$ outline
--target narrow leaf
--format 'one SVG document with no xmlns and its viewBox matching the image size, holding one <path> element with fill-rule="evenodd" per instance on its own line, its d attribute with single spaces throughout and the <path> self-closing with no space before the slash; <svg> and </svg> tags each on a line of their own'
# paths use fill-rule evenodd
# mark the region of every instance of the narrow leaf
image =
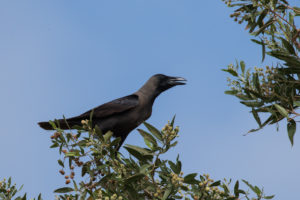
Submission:
<svg viewBox="0 0 300 200">
<path fill-rule="evenodd" d="M 281 115 L 287 118 L 288 118 L 288 113 L 285 108 L 284 108 L 281 106 L 277 104 L 274 104 L 275 107 Z"/>
<path fill-rule="evenodd" d="M 241 70 L 244 75 L 245 69 L 245 62 L 244 61 L 240 61 Z"/>
<path fill-rule="evenodd" d="M 292 119 L 288 122 L 287 127 L 288 134 L 292 147 L 294 142 L 294 137 L 296 130 L 296 122 Z"/>
<path fill-rule="evenodd" d="M 166 200 L 169 196 L 172 190 L 171 188 L 167 188 L 167 189 L 164 194 L 162 200 Z"/>
<path fill-rule="evenodd" d="M 156 140 L 152 135 L 141 129 L 138 129 L 139 132 L 144 138 L 145 139 L 150 142 L 155 146 L 157 146 L 157 141 Z"/>
<path fill-rule="evenodd" d="M 234 187 L 234 193 L 236 197 L 239 197 L 239 181 L 236 181 L 236 183 Z"/>
<path fill-rule="evenodd" d="M 252 108 L 252 113 L 255 119 L 259 126 L 260 128 L 262 126 L 260 118 L 256 110 Z"/>
<path fill-rule="evenodd" d="M 146 122 L 144 122 L 144 124 L 149 131 L 159 140 L 162 141 L 163 139 L 162 140 L 162 135 L 160 131 L 155 128 L 155 127 L 150 124 Z"/>
<path fill-rule="evenodd" d="M 66 193 L 74 191 L 73 188 L 68 187 L 65 187 L 57 189 L 53 192 L 58 193 Z"/>
<path fill-rule="evenodd" d="M 63 167 L 64 167 L 64 162 L 63 164 L 62 160 L 58 160 L 58 164 Z"/>
<path fill-rule="evenodd" d="M 191 173 L 193 174 L 189 174 L 184 177 L 184 181 L 182 182 L 189 184 L 194 184 L 199 182 L 194 178 L 197 176 L 197 173 Z"/>
</svg>

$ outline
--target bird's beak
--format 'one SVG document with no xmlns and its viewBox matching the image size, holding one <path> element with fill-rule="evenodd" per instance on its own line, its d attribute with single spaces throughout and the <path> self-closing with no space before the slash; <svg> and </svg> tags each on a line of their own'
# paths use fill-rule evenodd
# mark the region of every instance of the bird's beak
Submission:
<svg viewBox="0 0 300 200">
<path fill-rule="evenodd" d="M 181 77 L 170 77 L 169 76 L 168 83 L 173 86 L 178 85 L 185 85 L 187 80 Z"/>
</svg>

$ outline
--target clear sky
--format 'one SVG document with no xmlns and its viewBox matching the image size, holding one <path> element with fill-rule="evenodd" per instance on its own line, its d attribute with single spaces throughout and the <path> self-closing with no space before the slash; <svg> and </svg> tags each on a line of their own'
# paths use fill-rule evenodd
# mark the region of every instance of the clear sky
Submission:
<svg viewBox="0 0 300 200">
<path fill-rule="evenodd" d="M 208 173 L 215 179 L 225 178 L 244 179 L 259 186 L 263 186 L 267 194 L 276 194 L 276 199 L 294 200 L 299 198 L 300 141 L 298 135 L 295 136 L 295 146 L 291 148 L 284 123 L 276 133 L 275 126 L 268 127 L 261 131 L 245 137 L 243 134 L 257 125 L 247 109 L 233 97 L 225 95 L 227 74 L 220 70 L 237 59 L 243 59 L 248 66 L 261 65 L 261 48 L 250 41 L 250 36 L 244 31 L 244 27 L 237 24 L 229 17 L 230 11 L 221 0 L 198 1 L 162 0 L 66 1 L 59 0 L 45 1 L 4 1 L 0 1 L 0 108 L 1 112 L 0 119 L 1 128 L 0 135 L 0 179 L 11 176 L 18 185 L 24 184 L 24 190 L 32 197 L 42 193 L 45 199 L 53 199 L 53 190 L 64 185 L 64 178 L 58 174 L 59 167 L 57 163 L 58 153 L 50 148 L 50 133 L 37 127 L 37 122 L 61 117 L 64 113 L 66 117 L 77 115 L 103 103 L 134 92 L 152 75 L 158 73 L 185 77 L 188 81 L 187 85 L 174 88 L 160 95 L 154 105 L 152 117 L 147 121 L 160 128 L 176 113 L 176 123 L 181 129 L 178 146 L 166 156 L 172 160 L 179 152 L 185 173 L 193 172 Z M 141 136 L 134 130 L 125 143 L 143 145 Z M 266 64 L 271 64 L 274 60 L 267 59 Z"/>
</svg>

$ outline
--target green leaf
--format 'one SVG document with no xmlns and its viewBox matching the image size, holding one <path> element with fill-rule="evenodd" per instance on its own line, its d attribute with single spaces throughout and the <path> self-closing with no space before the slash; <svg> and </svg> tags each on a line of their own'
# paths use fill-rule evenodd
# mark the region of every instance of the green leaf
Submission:
<svg viewBox="0 0 300 200">
<path fill-rule="evenodd" d="M 228 90 L 224 92 L 225 94 L 232 95 L 236 95 L 238 92 L 238 90 Z"/>
<path fill-rule="evenodd" d="M 182 168 L 182 164 L 180 160 L 179 159 L 179 155 L 178 153 L 176 160 L 176 167 L 177 167 L 180 172 Z"/>
<path fill-rule="evenodd" d="M 140 161 L 152 160 L 153 158 L 153 154 L 149 152 L 150 151 L 136 146 L 130 145 L 127 144 L 124 148 L 133 156 L 139 160 Z"/>
<path fill-rule="evenodd" d="M 220 179 L 219 181 L 217 181 L 211 184 L 210 187 L 219 186 L 221 183 Z"/>
<path fill-rule="evenodd" d="M 122 138 L 118 137 L 110 143 L 109 147 L 110 147 L 114 146 L 119 145 L 119 144 L 121 140 L 121 139 Z"/>
<path fill-rule="evenodd" d="M 259 107 L 265 104 L 263 103 L 265 102 L 259 101 L 243 101 L 239 102 L 249 107 Z"/>
<path fill-rule="evenodd" d="M 49 123 L 53 128 L 54 129 L 56 130 L 57 129 L 56 124 L 52 121 L 50 119 Z"/>
<path fill-rule="evenodd" d="M 295 16 L 300 16 L 300 8 L 298 7 L 293 7 L 295 14 Z"/>
<path fill-rule="evenodd" d="M 139 147 L 134 145 L 130 145 L 128 144 L 127 143 L 126 148 L 132 149 L 138 152 L 143 155 L 153 155 L 153 153 L 152 153 L 148 150 L 144 148 Z"/>
<path fill-rule="evenodd" d="M 243 180 L 242 180 L 252 191 L 256 193 L 256 191 L 255 187 L 248 182 L 249 181 Z"/>
<path fill-rule="evenodd" d="M 293 102 L 295 106 L 299 106 L 300 108 L 300 101 L 297 101 Z"/>
<path fill-rule="evenodd" d="M 293 146 L 294 141 L 294 137 L 296 130 L 296 122 L 292 119 L 290 120 L 289 121 L 287 125 L 287 129 L 289 138 L 292 146 Z"/>
<path fill-rule="evenodd" d="M 172 119 L 170 124 L 172 128 L 173 128 L 176 116 L 176 114 L 175 114 Z"/>
<path fill-rule="evenodd" d="M 154 145 L 152 146 L 157 146 L 157 141 L 156 140 L 152 135 L 141 129 L 138 129 L 139 133 L 144 137 L 144 139 L 152 143 Z"/>
<path fill-rule="evenodd" d="M 152 166 L 151 164 L 145 164 L 141 166 L 140 169 L 140 173 L 145 174 L 148 168 Z"/>
<path fill-rule="evenodd" d="M 184 177 L 184 181 L 182 182 L 189 184 L 195 184 L 199 182 L 199 180 L 198 182 L 195 178 L 197 175 L 197 173 L 191 173 L 193 174 L 189 174 Z"/>
<path fill-rule="evenodd" d="M 68 152 L 64 155 L 67 157 L 71 157 L 80 156 L 79 151 L 74 151 L 72 152 Z"/>
<path fill-rule="evenodd" d="M 260 128 L 262 126 L 260 118 L 256 110 L 252 108 L 252 113 L 255 119 L 259 126 Z"/>
<path fill-rule="evenodd" d="M 241 70 L 244 75 L 245 72 L 245 62 L 244 61 L 240 61 Z"/>
<path fill-rule="evenodd" d="M 95 132 L 98 138 L 102 141 L 104 141 L 102 130 L 100 129 L 98 125 L 96 125 L 95 128 Z"/>
<path fill-rule="evenodd" d="M 294 16 L 290 11 L 289 16 L 289 22 L 290 24 L 294 24 Z"/>
<path fill-rule="evenodd" d="M 73 188 L 68 187 L 65 187 L 57 189 L 53 192 L 56 193 L 66 193 L 74 191 Z"/>
<path fill-rule="evenodd" d="M 90 164 L 91 163 L 87 162 L 85 163 L 84 163 L 82 167 L 81 174 L 82 178 L 87 172 L 88 174 L 88 172 L 90 168 Z"/>
<path fill-rule="evenodd" d="M 126 179 L 125 178 L 125 183 L 128 184 L 139 181 L 141 179 L 145 177 L 145 175 L 140 173 L 133 175 Z"/>
<path fill-rule="evenodd" d="M 261 90 L 259 80 L 258 73 L 253 73 L 253 79 L 252 77 L 253 83 L 258 92 L 260 93 Z"/>
<path fill-rule="evenodd" d="M 274 195 L 270 195 L 272 196 L 264 196 L 264 199 L 272 199 L 276 196 Z"/>
<path fill-rule="evenodd" d="M 109 131 L 108 132 L 107 131 L 103 137 L 105 142 L 108 142 L 106 141 L 110 140 L 111 136 L 112 138 L 113 132 Z"/>
<path fill-rule="evenodd" d="M 251 39 L 252 42 L 262 45 L 264 43 L 262 41 L 254 40 L 256 39 Z"/>
<path fill-rule="evenodd" d="M 36 200 L 42 200 L 41 193 L 38 195 L 38 199 Z"/>
<path fill-rule="evenodd" d="M 262 192 L 257 186 L 253 187 L 255 188 L 255 193 L 259 196 L 260 196 Z"/>
<path fill-rule="evenodd" d="M 281 36 L 280 40 L 281 38 L 282 44 L 287 50 L 290 54 L 295 55 L 296 55 L 295 51 L 292 44 L 283 38 Z"/>
<path fill-rule="evenodd" d="M 73 180 L 72 179 L 75 191 L 78 191 L 78 187 L 75 181 Z"/>
<path fill-rule="evenodd" d="M 262 44 L 262 63 L 264 61 L 266 53 L 265 42 L 264 44 L 263 40 L 261 40 Z"/>
<path fill-rule="evenodd" d="M 168 161 L 168 163 L 170 166 L 170 167 L 175 174 L 179 174 L 181 170 L 180 167 L 181 166 L 178 166 L 174 163 L 172 161 Z"/>
<path fill-rule="evenodd" d="M 153 144 L 146 139 L 144 137 L 144 141 L 147 146 L 151 149 L 153 150 L 154 148 Z"/>
<path fill-rule="evenodd" d="M 288 118 L 288 113 L 285 108 L 284 108 L 281 106 L 277 104 L 274 104 L 275 107 L 281 115 L 287 118 Z"/>
<path fill-rule="evenodd" d="M 260 27 L 264 26 L 263 25 L 263 19 L 265 18 L 269 11 L 270 10 L 267 9 L 263 10 L 263 11 L 259 17 L 257 21 L 257 23 L 259 26 Z"/>
<path fill-rule="evenodd" d="M 263 25 L 260 29 L 255 32 L 254 33 L 255 36 L 257 36 L 270 26 L 270 25 L 274 23 L 274 19 L 272 17 L 270 20 Z"/>
<path fill-rule="evenodd" d="M 239 181 L 236 181 L 236 183 L 234 187 L 234 191 L 235 197 L 239 197 Z"/>
<path fill-rule="evenodd" d="M 231 69 L 223 69 L 221 70 L 229 73 L 233 76 L 237 77 L 238 75 L 238 74 L 235 70 Z"/>
<path fill-rule="evenodd" d="M 91 123 L 92 121 L 93 116 L 94 112 L 94 110 L 93 108 L 90 114 L 90 117 L 89 122 Z M 89 124 L 91 125 L 93 124 Z"/>
<path fill-rule="evenodd" d="M 168 198 L 171 193 L 172 189 L 171 188 L 167 188 L 167 189 L 164 194 L 162 200 L 166 200 Z"/>
<path fill-rule="evenodd" d="M 59 159 L 58 162 L 59 165 L 63 167 L 64 167 L 64 162 L 63 164 L 62 160 Z"/>
<path fill-rule="evenodd" d="M 7 182 L 9 188 L 11 185 L 11 178 L 10 176 Z"/>
<path fill-rule="evenodd" d="M 146 122 L 144 122 L 144 124 L 149 131 L 159 140 L 162 141 L 163 139 L 162 140 L 162 135 L 160 131 L 158 130 L 153 126 Z"/>
<path fill-rule="evenodd" d="M 71 129 L 69 125 L 65 116 L 63 115 L 64 122 L 65 122 L 69 130 L 70 129 Z M 59 122 L 56 123 L 59 124 Z"/>
<path fill-rule="evenodd" d="M 57 142 L 53 143 L 50 147 L 50 148 L 54 148 L 59 147 L 59 144 Z"/>
</svg>

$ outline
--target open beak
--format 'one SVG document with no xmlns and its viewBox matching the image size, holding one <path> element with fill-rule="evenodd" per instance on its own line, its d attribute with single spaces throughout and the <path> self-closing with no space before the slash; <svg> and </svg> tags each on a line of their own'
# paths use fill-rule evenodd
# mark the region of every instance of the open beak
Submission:
<svg viewBox="0 0 300 200">
<path fill-rule="evenodd" d="M 181 77 L 169 77 L 168 83 L 171 85 L 175 86 L 176 85 L 185 85 L 187 80 Z"/>
</svg>

